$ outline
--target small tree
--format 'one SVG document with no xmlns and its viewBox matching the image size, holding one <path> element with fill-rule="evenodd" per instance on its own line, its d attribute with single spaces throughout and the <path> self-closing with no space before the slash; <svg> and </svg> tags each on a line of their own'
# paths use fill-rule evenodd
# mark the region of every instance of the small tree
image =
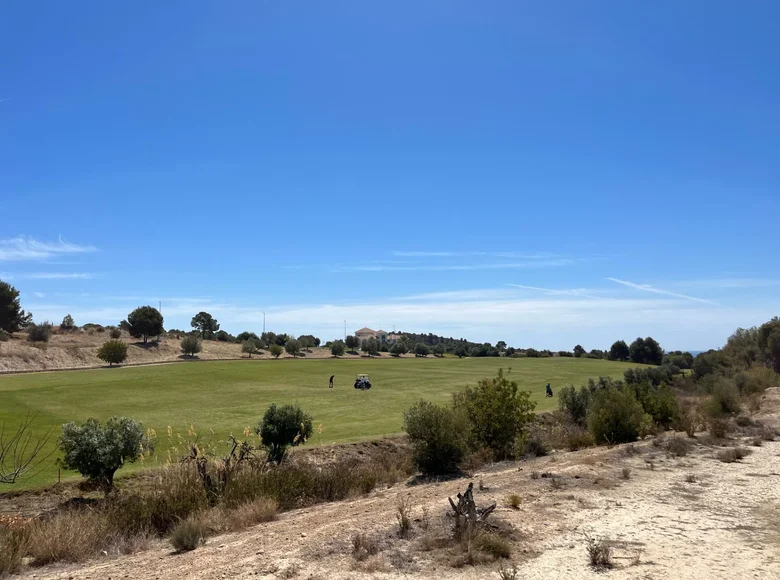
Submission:
<svg viewBox="0 0 780 580">
<path fill-rule="evenodd" d="M 504 341 L 498 341 L 496 344 L 496 349 L 500 352 L 501 352 L 505 351 L 507 347 L 507 343 Z"/>
<path fill-rule="evenodd" d="M 256 432 L 260 435 L 263 446 L 268 450 L 268 461 L 279 463 L 283 460 L 289 447 L 305 443 L 312 433 L 312 418 L 297 405 L 285 405 L 278 407 L 273 403 L 265 413 L 263 418 L 256 428 Z"/>
<path fill-rule="evenodd" d="M 257 351 L 257 345 L 255 341 L 251 339 L 247 339 L 242 344 L 242 352 L 248 354 L 249 358 Z"/>
<path fill-rule="evenodd" d="M 457 472 L 459 465 L 467 452 L 466 437 L 468 430 L 468 422 L 451 408 L 440 406 L 424 400 L 420 401 L 407 410 L 404 416 L 404 428 L 414 449 L 414 462 L 424 475 L 437 475 Z"/>
<path fill-rule="evenodd" d="M 211 336 L 219 330 L 220 326 L 217 320 L 213 318 L 211 314 L 203 311 L 194 316 L 191 321 L 191 327 L 198 330 L 201 334 L 201 338 L 205 339 Z"/>
<path fill-rule="evenodd" d="M 630 355 L 630 351 L 628 346 L 625 341 L 619 340 L 614 342 L 610 349 L 609 354 L 609 359 L 615 361 L 625 361 L 629 360 Z"/>
<path fill-rule="evenodd" d="M 427 357 L 430 351 L 429 350 L 428 346 L 423 343 L 418 343 L 415 347 L 415 356 L 418 357 Z"/>
<path fill-rule="evenodd" d="M 362 346 L 362 351 L 369 355 L 369 357 L 374 356 L 379 354 L 379 346 L 378 341 L 374 338 L 370 338 L 363 341 Z"/>
<path fill-rule="evenodd" d="M 157 309 L 151 306 L 144 306 L 137 308 L 128 315 L 126 323 L 130 335 L 136 338 L 142 338 L 145 345 L 149 336 L 159 336 L 163 331 L 163 316 Z"/>
<path fill-rule="evenodd" d="M 287 353 L 291 355 L 295 358 L 300 352 L 301 348 L 299 341 L 293 338 L 289 338 L 285 344 L 284 348 Z"/>
<path fill-rule="evenodd" d="M 574 357 L 579 358 L 583 356 L 586 352 L 584 348 L 580 345 L 578 344 L 574 347 L 573 351 Z"/>
<path fill-rule="evenodd" d="M 360 346 L 360 342 L 358 338 L 354 335 L 350 335 L 345 338 L 345 343 L 346 347 L 350 349 L 350 351 L 354 354 L 356 349 Z"/>
<path fill-rule="evenodd" d="M 408 352 L 407 348 L 404 342 L 400 341 L 396 341 L 392 346 L 390 351 L 392 355 L 398 357 Z"/>
<path fill-rule="evenodd" d="M 336 357 L 344 356 L 345 351 L 345 345 L 343 341 L 337 339 L 331 346 L 331 354 Z"/>
<path fill-rule="evenodd" d="M 193 357 L 196 353 L 201 352 L 202 348 L 201 341 L 195 336 L 185 336 L 181 341 L 181 350 L 185 356 Z"/>
<path fill-rule="evenodd" d="M 97 357 L 101 360 L 108 363 L 110 367 L 114 364 L 120 364 L 126 360 L 127 356 L 127 344 L 120 340 L 113 339 L 106 342 L 101 346 L 97 353 Z"/>
<path fill-rule="evenodd" d="M 73 317 L 68 313 L 63 319 L 60 325 L 60 329 L 66 331 L 70 331 L 75 329 L 75 325 Z"/>
<path fill-rule="evenodd" d="M 433 352 L 436 357 L 444 357 L 445 353 L 445 348 L 443 344 L 438 344 L 433 347 Z"/>
<path fill-rule="evenodd" d="M 103 426 L 98 420 L 90 418 L 80 426 L 73 422 L 62 425 L 63 432 L 59 440 L 59 445 L 64 457 L 59 461 L 65 469 L 75 470 L 100 486 L 107 495 L 112 491 L 115 472 L 125 464 L 135 462 L 142 454 L 153 450 L 153 442 L 145 435 L 142 424 L 127 417 L 110 417 Z"/>
<path fill-rule="evenodd" d="M 250 339 L 254 341 L 257 345 L 261 345 L 261 339 L 256 333 L 245 331 L 240 333 L 236 336 L 236 340 L 242 343 Z"/>
<path fill-rule="evenodd" d="M 480 380 L 476 387 L 468 387 L 454 395 L 454 406 L 456 410 L 462 411 L 469 420 L 471 426 L 470 439 L 472 449 L 489 448 L 497 459 L 503 459 L 511 456 L 516 439 L 523 435 L 527 427 L 533 420 L 536 403 L 530 400 L 531 393 L 527 391 L 520 391 L 517 382 L 509 380 L 504 374 L 503 369 L 499 369 L 497 376 Z"/>
<path fill-rule="evenodd" d="M 32 313 L 27 313 L 21 308 L 19 298 L 19 291 L 8 283 L 0 280 L 0 330 L 10 333 L 17 332 L 32 322 Z"/>
<path fill-rule="evenodd" d="M 272 356 L 277 359 L 284 351 L 283 347 L 277 344 L 273 344 L 269 347 L 269 351 Z"/>
<path fill-rule="evenodd" d="M 311 348 L 320 346 L 321 342 L 319 338 L 312 335 L 302 335 L 298 337 L 301 348 L 309 352 Z"/>
<path fill-rule="evenodd" d="M 50 322 L 46 321 L 40 324 L 30 324 L 27 328 L 29 342 L 50 342 L 53 326 Z"/>
</svg>

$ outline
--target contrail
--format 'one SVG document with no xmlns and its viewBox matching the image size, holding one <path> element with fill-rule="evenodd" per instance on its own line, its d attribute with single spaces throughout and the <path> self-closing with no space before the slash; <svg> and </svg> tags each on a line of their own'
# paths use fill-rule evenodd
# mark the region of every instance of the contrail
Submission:
<svg viewBox="0 0 780 580">
<path fill-rule="evenodd" d="M 675 297 L 702 303 L 718 306 L 716 302 L 673 292 L 653 287 L 646 284 L 637 284 L 629 281 L 621 280 L 616 278 L 608 277 L 607 280 L 635 289 L 653 293 Z"/>
</svg>

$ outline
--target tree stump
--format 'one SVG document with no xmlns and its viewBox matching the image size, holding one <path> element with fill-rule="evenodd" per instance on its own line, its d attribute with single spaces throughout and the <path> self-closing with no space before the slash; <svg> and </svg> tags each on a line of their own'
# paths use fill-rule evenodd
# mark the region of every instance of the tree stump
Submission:
<svg viewBox="0 0 780 580">
<path fill-rule="evenodd" d="M 452 499 L 448 497 L 448 500 L 454 512 L 455 520 L 455 534 L 457 539 L 471 538 L 477 527 L 484 524 L 489 515 L 495 510 L 496 504 L 494 503 L 485 508 L 478 508 L 473 498 L 473 483 L 469 483 L 465 493 L 458 493 L 457 496 L 458 501 L 457 506 Z"/>
</svg>

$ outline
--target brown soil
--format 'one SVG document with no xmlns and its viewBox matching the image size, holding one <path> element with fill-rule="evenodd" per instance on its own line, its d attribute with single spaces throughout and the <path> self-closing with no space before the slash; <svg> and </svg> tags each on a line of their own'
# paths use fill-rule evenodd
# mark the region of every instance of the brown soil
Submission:
<svg viewBox="0 0 780 580">
<path fill-rule="evenodd" d="M 602 538 L 612 546 L 614 567 L 606 574 L 615 579 L 711 579 L 780 578 L 779 542 L 780 486 L 780 442 L 767 442 L 742 461 L 725 465 L 714 458 L 718 448 L 696 444 L 685 457 L 670 457 L 648 440 L 629 447 L 599 448 L 495 466 L 473 476 L 477 504 L 499 503 L 494 518 L 505 523 L 512 537 L 512 561 L 519 565 L 519 579 L 600 578 L 605 574 L 590 568 L 585 548 L 587 535 Z M 304 579 L 361 578 L 497 578 L 498 563 L 452 568 L 458 549 L 451 547 L 423 551 L 424 536 L 450 534 L 447 498 L 466 488 L 468 478 L 421 485 L 396 485 L 361 498 L 282 514 L 278 521 L 262 524 L 248 531 L 215 537 L 197 551 L 175 556 L 166 540 L 154 542 L 149 550 L 129 556 L 102 558 L 82 566 L 66 565 L 33 570 L 36 578 L 68 579 L 121 578 L 146 579 L 300 578 Z M 376 540 L 381 552 L 360 562 L 352 556 L 352 536 L 361 532 Z M 409 539 L 398 538 L 396 516 L 399 498 L 411 499 L 413 524 Z M 517 510 L 506 505 L 505 496 L 517 493 L 522 500 Z M 430 521 L 428 530 L 423 530 L 426 510 Z M 689 474 L 695 475 L 695 483 L 685 481 Z M 628 479 L 624 479 L 623 468 L 629 468 Z"/>
<path fill-rule="evenodd" d="M 29 343 L 25 333 L 14 334 L 8 341 L 0 342 L 0 373 L 11 373 L 56 370 L 99 368 L 107 365 L 97 357 L 97 350 L 109 337 L 107 332 L 89 334 L 84 332 L 53 334 L 49 343 Z M 128 357 L 123 366 L 156 364 L 188 361 L 183 357 L 180 347 L 180 339 L 172 338 L 164 338 L 158 343 L 143 343 L 124 334 L 122 340 L 128 344 Z M 246 354 L 241 353 L 241 345 L 214 341 L 202 341 L 202 351 L 196 356 L 200 360 L 235 360 L 249 358 Z M 304 354 L 303 359 L 331 358 L 329 348 L 314 348 Z M 267 351 L 252 355 L 252 359 L 268 359 L 273 358 Z M 343 358 L 359 358 L 361 354 L 345 354 Z M 280 358 L 293 358 L 285 352 Z M 389 353 L 379 353 L 383 356 L 389 356 Z"/>
</svg>

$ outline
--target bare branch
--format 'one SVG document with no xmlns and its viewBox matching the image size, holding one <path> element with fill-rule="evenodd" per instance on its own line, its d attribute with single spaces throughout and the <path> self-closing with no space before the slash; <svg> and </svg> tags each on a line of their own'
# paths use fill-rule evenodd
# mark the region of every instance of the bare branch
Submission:
<svg viewBox="0 0 780 580">
<path fill-rule="evenodd" d="M 37 470 L 54 453 L 54 449 L 44 452 L 54 432 L 53 428 L 41 435 L 33 432 L 33 425 L 38 415 L 29 413 L 15 430 L 8 429 L 4 422 L 0 427 L 0 484 L 13 484 L 21 477 Z"/>
</svg>

